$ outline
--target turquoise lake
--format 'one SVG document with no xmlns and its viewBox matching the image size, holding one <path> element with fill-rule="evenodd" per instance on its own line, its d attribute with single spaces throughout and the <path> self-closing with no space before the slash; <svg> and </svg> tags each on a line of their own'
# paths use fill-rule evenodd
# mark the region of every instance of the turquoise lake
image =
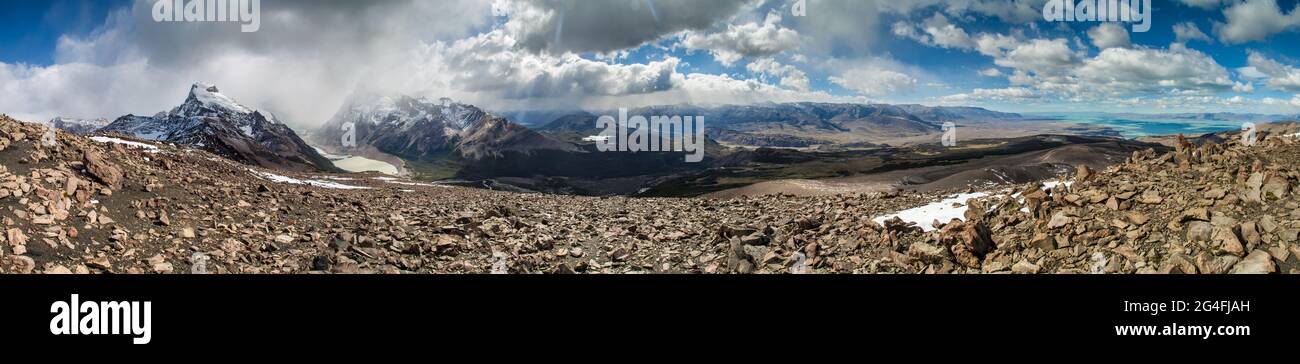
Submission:
<svg viewBox="0 0 1300 364">
<path fill-rule="evenodd" d="M 1190 136 L 1232 130 L 1241 130 L 1243 121 L 1228 121 L 1197 119 L 1179 119 L 1166 116 L 1154 116 L 1147 118 L 1140 115 L 1119 115 L 1099 113 L 1036 113 L 1024 115 L 1030 117 L 1068 121 L 1080 124 L 1103 126 L 1111 128 L 1127 138 L 1134 138 L 1155 135 L 1171 135 L 1180 133 Z"/>
</svg>

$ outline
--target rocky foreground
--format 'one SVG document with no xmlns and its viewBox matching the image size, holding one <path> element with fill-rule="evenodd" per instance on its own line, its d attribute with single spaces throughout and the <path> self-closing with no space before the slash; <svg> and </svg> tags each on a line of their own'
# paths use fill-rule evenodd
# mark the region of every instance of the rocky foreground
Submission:
<svg viewBox="0 0 1300 364">
<path fill-rule="evenodd" d="M 0 273 L 720 273 L 1297 273 L 1300 198 L 1293 192 L 1300 175 L 1300 141 L 1276 131 L 1251 148 L 1234 141 L 1196 146 L 1186 142 L 1173 153 L 1136 152 L 1129 161 L 1098 172 L 1084 169 L 1068 187 L 1016 186 L 990 191 L 990 197 L 969 201 L 965 222 L 951 221 L 930 232 L 897 219 L 876 225 L 871 218 L 936 201 L 945 196 L 901 193 L 806 197 L 774 196 L 732 199 L 663 199 L 595 198 L 500 192 L 407 181 L 366 174 L 300 174 L 251 168 L 202 151 L 114 139 L 80 137 L 0 117 Z"/>
</svg>

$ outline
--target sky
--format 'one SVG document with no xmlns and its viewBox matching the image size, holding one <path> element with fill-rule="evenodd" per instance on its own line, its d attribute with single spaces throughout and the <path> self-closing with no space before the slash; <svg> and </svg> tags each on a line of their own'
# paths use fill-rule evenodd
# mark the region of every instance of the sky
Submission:
<svg viewBox="0 0 1300 364">
<path fill-rule="evenodd" d="M 43 120 L 57 116 L 112 119 L 127 114 L 150 115 L 179 105 L 194 82 L 212 83 L 240 102 L 271 113 L 294 126 L 311 126 L 325 122 L 351 99 L 371 94 L 449 97 L 495 111 L 601 109 L 671 104 L 741 104 L 800 101 L 978 106 L 1008 112 L 1073 112 L 1096 111 L 1148 113 L 1220 112 L 1300 114 L 1300 14 L 1296 0 L 1153 0 L 1151 30 L 1138 33 L 1131 22 L 1054 22 L 1043 19 L 1044 0 L 446 0 L 260 0 L 260 29 L 243 33 L 239 23 L 154 21 L 154 0 L 5 1 L 0 16 L 0 112 L 22 119 Z"/>
</svg>

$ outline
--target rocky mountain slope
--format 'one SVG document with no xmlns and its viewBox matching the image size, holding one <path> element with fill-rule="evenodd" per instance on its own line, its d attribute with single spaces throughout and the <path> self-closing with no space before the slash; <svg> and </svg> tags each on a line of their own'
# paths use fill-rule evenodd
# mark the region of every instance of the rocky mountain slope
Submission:
<svg viewBox="0 0 1300 364">
<path fill-rule="evenodd" d="M 1098 172 L 1083 168 L 1072 184 L 1001 186 L 971 194 L 970 203 L 939 203 L 947 210 L 964 209 L 966 221 L 952 221 L 928 229 L 886 216 L 951 197 L 950 193 L 890 193 L 805 197 L 771 196 L 738 199 L 583 197 L 501 192 L 422 183 L 364 174 L 277 172 L 239 164 L 200 149 L 105 138 L 89 139 L 58 131 L 54 145 L 41 143 L 43 127 L 0 117 L 0 217 L 5 226 L 0 245 L 0 272 L 5 273 L 461 273 L 895 273 L 1296 273 L 1300 197 L 1294 191 L 1300 168 L 1300 141 L 1279 132 L 1263 133 L 1260 144 L 1248 147 L 1227 137 L 1222 144 L 1184 145 L 1169 153 L 1135 152 L 1127 161 Z"/>
<path fill-rule="evenodd" d="M 963 221 L 935 222 L 936 232 L 919 233 L 920 228 L 897 219 L 884 222 L 884 228 L 893 251 L 903 259 L 922 261 L 932 272 L 1101 273 L 1300 273 L 1298 234 L 1300 230 L 1300 200 L 1294 190 L 1300 175 L 1300 135 L 1296 124 L 1270 125 L 1257 144 L 1251 145 L 1229 132 L 1195 145 L 1181 137 L 1173 152 L 1159 154 L 1151 150 L 1133 153 L 1127 162 L 1096 172 L 1081 166 L 1071 182 L 1044 189 L 1038 184 L 991 192 L 992 197 L 969 200 Z"/>
<path fill-rule="evenodd" d="M 223 94 L 214 86 L 200 83 L 193 85 L 184 103 L 168 112 L 162 112 L 150 117 L 127 115 L 98 130 L 99 133 L 119 134 L 145 140 L 168 142 L 202 149 L 242 163 L 280 169 L 304 171 L 337 171 L 333 164 L 305 142 L 291 129 L 273 116 L 240 104 L 233 99 Z"/>
</svg>

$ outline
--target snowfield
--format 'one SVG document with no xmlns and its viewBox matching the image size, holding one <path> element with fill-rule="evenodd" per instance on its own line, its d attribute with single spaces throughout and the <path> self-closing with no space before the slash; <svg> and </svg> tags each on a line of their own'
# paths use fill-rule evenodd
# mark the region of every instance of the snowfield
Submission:
<svg viewBox="0 0 1300 364">
<path fill-rule="evenodd" d="M 990 197 L 995 195 L 983 192 L 957 194 L 941 201 L 883 216 L 872 219 L 878 224 L 884 225 L 884 221 L 897 217 L 905 222 L 914 223 L 927 232 L 938 230 L 932 226 L 935 220 L 945 224 L 955 219 L 964 221 L 964 215 L 968 208 L 966 202 L 971 199 Z M 1042 183 L 1045 191 L 1063 186 L 1069 188 L 1074 182 L 1065 182 L 1059 181 L 1046 181 Z M 1024 200 L 1018 192 L 1010 195 L 1011 199 L 1015 199 L 1020 203 L 1024 204 Z M 1026 207 L 1019 210 L 1025 213 L 1030 212 Z M 997 196 L 1003 196 L 1010 191 L 1008 190 Z"/>
<path fill-rule="evenodd" d="M 963 216 L 967 210 L 966 201 L 972 199 L 986 197 L 990 195 L 982 192 L 959 194 L 938 202 L 880 217 L 873 219 L 877 224 L 883 225 L 885 221 L 897 217 L 906 222 L 914 223 L 927 232 L 936 230 L 933 226 L 934 219 L 946 224 L 953 219 L 964 220 Z"/>
<path fill-rule="evenodd" d="M 250 172 L 259 177 L 272 182 L 292 184 L 304 184 L 317 187 L 331 189 L 354 190 L 361 190 L 370 189 L 369 187 L 353 186 L 330 181 L 314 180 L 303 180 L 285 176 L 278 175 L 271 173 L 258 171 L 249 169 Z"/>
<path fill-rule="evenodd" d="M 97 136 L 89 138 L 97 142 L 104 143 L 120 144 L 145 150 L 147 153 L 157 153 L 161 151 L 158 147 L 153 145 L 110 137 Z"/>
</svg>

